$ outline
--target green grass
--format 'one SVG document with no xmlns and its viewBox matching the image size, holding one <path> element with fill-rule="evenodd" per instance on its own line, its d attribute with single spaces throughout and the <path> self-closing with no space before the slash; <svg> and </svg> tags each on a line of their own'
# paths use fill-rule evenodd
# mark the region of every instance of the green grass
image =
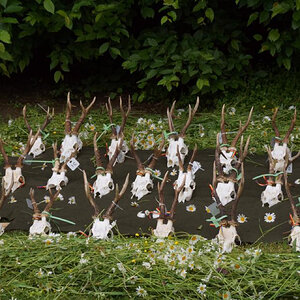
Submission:
<svg viewBox="0 0 300 300">
<path fill-rule="evenodd" d="M 191 236 L 183 238 L 173 237 L 163 241 L 144 237 L 127 238 L 119 235 L 108 241 L 99 241 L 79 236 L 68 237 L 64 234 L 56 237 L 37 238 L 33 240 L 29 239 L 27 234 L 19 233 L 2 235 L 0 258 L 1 262 L 0 273 L 1 284 L 0 293 L 0 299 L 104 299 L 117 298 L 122 299 L 138 297 L 136 290 L 139 286 L 147 292 L 147 299 L 184 299 L 201 298 L 201 294 L 197 293 L 197 288 L 201 283 L 206 285 L 205 292 L 206 299 L 222 299 L 222 295 L 229 292 L 233 299 L 290 299 L 300 293 L 299 254 L 295 253 L 285 244 L 256 245 L 251 247 L 238 247 L 230 254 L 223 254 L 218 253 L 216 244 L 199 237 L 199 241 L 194 245 L 190 245 Z M 184 255 L 188 256 L 184 263 L 180 264 L 181 259 Z M 182 275 L 182 270 L 186 270 L 185 279 Z M 193 253 L 187 255 L 190 246 Z"/>
</svg>

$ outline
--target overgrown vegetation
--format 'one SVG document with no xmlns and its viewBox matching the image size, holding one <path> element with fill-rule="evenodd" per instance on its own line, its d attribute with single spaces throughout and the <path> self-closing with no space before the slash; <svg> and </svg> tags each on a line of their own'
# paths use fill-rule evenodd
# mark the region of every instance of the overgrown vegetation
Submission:
<svg viewBox="0 0 300 300">
<path fill-rule="evenodd" d="M 200 298 L 213 299 L 291 299 L 299 295 L 300 291 L 299 282 L 299 258 L 297 253 L 291 251 L 286 244 L 255 245 L 244 247 L 238 247 L 230 254 L 222 254 L 218 252 L 218 246 L 213 242 L 205 240 L 199 236 L 186 236 L 182 238 L 174 237 L 164 240 L 145 238 L 137 234 L 135 238 L 127 238 L 119 236 L 107 241 L 97 241 L 72 233 L 41 238 L 31 239 L 24 233 L 4 234 L 0 239 L 1 247 L 0 258 L 1 262 L 0 271 L 1 286 L 0 291 L 0 299 L 30 299 L 35 298 L 58 299 L 78 298 L 85 299 L 137 298 L 156 299 Z"/>
<path fill-rule="evenodd" d="M 299 57 L 300 37 L 299 31 L 300 21 L 300 2 L 296 0 L 284 0 L 280 2 L 269 0 L 236 0 L 216 1 L 196 0 L 180 1 L 176 0 L 112 1 L 79 0 L 71 2 L 59 0 L 38 0 L 32 1 L 0 0 L 0 72 L 6 76 L 25 71 L 34 61 L 37 68 L 48 68 L 56 83 L 69 78 L 74 81 L 74 75 L 80 73 L 79 78 L 85 86 L 86 94 L 98 88 L 105 92 L 112 91 L 112 82 L 120 87 L 113 92 L 122 93 L 129 90 L 137 101 L 169 99 L 175 98 L 187 101 L 193 100 L 199 94 L 212 95 L 218 93 L 227 93 L 236 88 L 248 89 L 247 83 L 250 76 L 256 82 L 273 73 L 279 73 L 285 70 L 296 69 Z M 299 100 L 299 91 L 293 98 Z M 104 72 L 108 69 L 109 76 Z"/>
</svg>

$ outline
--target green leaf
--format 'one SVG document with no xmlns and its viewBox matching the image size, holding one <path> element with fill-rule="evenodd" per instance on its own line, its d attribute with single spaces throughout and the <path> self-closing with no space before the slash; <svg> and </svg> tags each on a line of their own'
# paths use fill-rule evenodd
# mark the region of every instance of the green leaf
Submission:
<svg viewBox="0 0 300 300">
<path fill-rule="evenodd" d="M 6 13 L 17 13 L 22 11 L 23 9 L 23 7 L 18 5 L 20 4 L 18 3 L 19 4 L 14 4 L 8 5 L 4 11 Z"/>
<path fill-rule="evenodd" d="M 283 58 L 282 62 L 283 62 L 284 67 L 288 70 L 290 70 L 291 66 L 291 59 L 287 58 Z"/>
<path fill-rule="evenodd" d="M 54 74 L 54 80 L 56 83 L 61 79 L 63 79 L 63 73 L 62 75 L 61 71 L 56 71 Z"/>
<path fill-rule="evenodd" d="M 157 70 L 155 69 L 151 69 L 150 71 L 146 73 L 147 75 L 146 80 L 147 78 L 147 80 L 152 78 L 157 74 Z"/>
<path fill-rule="evenodd" d="M 9 73 L 5 64 L 1 63 L 0 62 L 0 67 L 3 71 L 4 74 L 9 77 Z"/>
<path fill-rule="evenodd" d="M 248 21 L 247 26 L 251 25 L 253 21 L 255 21 L 258 17 L 259 13 L 257 12 L 253 13 L 249 16 L 249 17 Z"/>
<path fill-rule="evenodd" d="M 300 0 L 296 0 L 296 9 L 299 10 L 300 10 Z"/>
<path fill-rule="evenodd" d="M 152 8 L 148 7 L 142 7 L 141 10 L 141 14 L 143 17 L 144 18 L 153 18 L 155 13 L 155 12 Z"/>
<path fill-rule="evenodd" d="M 114 47 L 111 47 L 110 49 L 111 53 L 115 54 L 113 55 L 117 55 L 121 56 L 121 53 L 119 49 Z"/>
<path fill-rule="evenodd" d="M 154 47 L 158 45 L 157 41 L 156 40 L 152 38 L 148 38 L 147 40 L 149 45 L 151 46 L 155 46 Z"/>
<path fill-rule="evenodd" d="M 196 85 L 197 86 L 199 90 L 203 90 L 201 89 L 205 86 L 209 86 L 208 87 L 210 86 L 209 81 L 208 79 L 201 79 L 201 78 L 197 80 Z"/>
<path fill-rule="evenodd" d="M 0 0 L 0 4 L 5 8 L 6 8 L 7 2 L 7 0 Z"/>
<path fill-rule="evenodd" d="M 171 20 L 176 21 L 177 17 L 177 15 L 175 11 L 171 11 L 169 13 L 168 11 L 168 15 L 173 19 Z"/>
<path fill-rule="evenodd" d="M 205 8 L 206 6 L 206 1 L 198 1 L 198 3 L 194 6 L 193 11 L 194 12 L 200 11 L 200 10 Z"/>
<path fill-rule="evenodd" d="M 102 44 L 99 48 L 99 53 L 100 55 L 106 52 L 109 46 L 109 42 L 106 42 Z"/>
<path fill-rule="evenodd" d="M 262 35 L 258 34 L 254 34 L 253 37 L 256 41 L 261 41 L 262 39 Z"/>
<path fill-rule="evenodd" d="M 214 19 L 214 13 L 213 9 L 209 8 L 207 8 L 205 12 L 205 15 L 212 23 Z"/>
<path fill-rule="evenodd" d="M 4 44 L 0 42 L 0 52 L 5 52 L 5 45 Z"/>
<path fill-rule="evenodd" d="M 8 17 L 6 18 L 2 18 L 0 21 L 2 23 L 13 24 L 17 24 L 19 23 L 17 19 L 16 18 Z"/>
<path fill-rule="evenodd" d="M 20 60 L 19 65 L 20 70 L 22 73 L 24 69 L 26 65 L 26 64 L 25 60 Z"/>
<path fill-rule="evenodd" d="M 10 34 L 9 35 L 8 31 L 1 29 L 0 30 L 0 40 L 4 42 L 5 43 L 11 44 L 9 43 L 11 43 Z"/>
<path fill-rule="evenodd" d="M 285 2 L 279 3 L 277 1 L 277 4 L 273 6 L 272 10 L 272 14 L 271 18 L 273 18 L 277 15 L 280 14 L 284 14 L 290 10 L 291 8 L 289 4 Z"/>
<path fill-rule="evenodd" d="M 0 52 L 0 58 L 7 61 L 13 61 L 13 58 L 9 52 L 5 51 L 6 52 Z"/>
<path fill-rule="evenodd" d="M 268 20 L 269 16 L 269 13 L 267 11 L 263 11 L 260 13 L 259 22 L 260 23 L 262 23 Z"/>
<path fill-rule="evenodd" d="M 232 41 L 231 39 L 231 44 L 232 48 L 238 51 L 239 51 L 239 41 L 234 39 Z"/>
<path fill-rule="evenodd" d="M 279 39 L 280 35 L 279 31 L 277 30 L 279 29 L 273 29 L 269 32 L 268 39 L 273 42 L 274 42 Z"/>
<path fill-rule="evenodd" d="M 168 21 L 168 17 L 167 16 L 163 16 L 161 19 L 161 25 L 162 25 Z"/>
<path fill-rule="evenodd" d="M 54 14 L 55 10 L 55 7 L 52 1 L 50 0 L 44 0 L 44 3 L 43 3 L 45 10 L 46 10 L 52 14 Z"/>
</svg>

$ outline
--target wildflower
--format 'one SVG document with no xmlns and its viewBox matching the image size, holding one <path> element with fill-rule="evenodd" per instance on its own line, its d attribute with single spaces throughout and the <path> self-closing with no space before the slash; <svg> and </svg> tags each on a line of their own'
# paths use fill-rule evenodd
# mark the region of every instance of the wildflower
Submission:
<svg viewBox="0 0 300 300">
<path fill-rule="evenodd" d="M 189 243 L 189 244 L 193 245 L 197 243 L 199 240 L 200 239 L 199 236 L 195 235 L 194 235 L 190 238 Z"/>
<path fill-rule="evenodd" d="M 76 204 L 75 196 L 71 196 L 73 197 L 69 197 L 68 202 L 68 204 L 72 204 L 70 205 Z"/>
<path fill-rule="evenodd" d="M 207 213 L 211 213 L 210 209 L 206 206 L 205 205 L 205 209 Z"/>
<path fill-rule="evenodd" d="M 156 130 L 156 127 L 154 123 L 153 123 L 149 125 L 149 130 L 152 131 Z"/>
<path fill-rule="evenodd" d="M 190 261 L 188 265 L 189 269 L 193 270 L 195 266 L 194 261 L 191 261 L 191 263 Z"/>
<path fill-rule="evenodd" d="M 4 245 L 4 240 L 0 240 L 0 245 Z"/>
<path fill-rule="evenodd" d="M 128 282 L 131 284 L 135 284 L 138 279 L 138 277 L 134 275 L 128 278 Z"/>
<path fill-rule="evenodd" d="M 175 248 L 176 247 L 172 244 L 168 246 L 170 247 L 168 248 L 170 252 L 174 252 Z"/>
<path fill-rule="evenodd" d="M 288 110 L 295 110 L 297 108 L 293 105 L 291 106 L 289 106 Z"/>
<path fill-rule="evenodd" d="M 188 205 L 187 207 L 186 205 L 186 210 L 189 212 L 195 212 L 196 210 L 196 206 L 194 205 Z"/>
<path fill-rule="evenodd" d="M 229 113 L 228 111 L 229 115 L 235 115 L 236 111 L 237 110 L 233 107 L 230 107 L 229 109 Z"/>
<path fill-rule="evenodd" d="M 242 271 L 243 269 L 240 264 L 236 263 L 235 263 L 231 265 L 232 269 L 236 270 L 237 271 Z"/>
<path fill-rule="evenodd" d="M 44 273 L 42 269 L 40 268 L 38 272 L 37 271 L 36 275 L 38 278 L 42 278 L 44 275 Z"/>
<path fill-rule="evenodd" d="M 141 125 L 144 124 L 146 120 L 144 118 L 140 118 L 137 120 L 137 124 Z"/>
<path fill-rule="evenodd" d="M 262 251 L 261 249 L 255 249 L 253 253 L 253 256 L 257 258 L 258 257 L 261 255 Z"/>
<path fill-rule="evenodd" d="M 275 213 L 266 213 L 264 217 L 265 222 L 270 223 L 275 221 L 276 217 Z"/>
<path fill-rule="evenodd" d="M 94 124 L 90 124 L 89 127 L 90 131 L 95 131 L 95 127 L 96 128 Z"/>
<path fill-rule="evenodd" d="M 117 263 L 117 266 L 120 272 L 125 273 L 126 273 L 126 270 L 123 264 L 124 263 L 119 262 L 121 263 Z"/>
<path fill-rule="evenodd" d="M 173 169 L 170 174 L 172 176 L 176 176 L 177 174 L 177 170 L 175 169 Z"/>
<path fill-rule="evenodd" d="M 61 194 L 60 194 L 57 196 L 57 200 L 63 201 L 64 199 L 63 195 Z"/>
<path fill-rule="evenodd" d="M 12 197 L 11 195 L 10 200 L 8 203 L 13 204 L 11 203 L 16 203 L 17 201 L 15 197 L 13 195 Z"/>
<path fill-rule="evenodd" d="M 199 124 L 199 136 L 202 137 L 205 135 L 204 128 L 205 127 L 201 124 Z"/>
<path fill-rule="evenodd" d="M 44 241 L 46 245 L 49 245 L 53 243 L 53 239 L 48 239 L 50 238 L 47 239 Z"/>
<path fill-rule="evenodd" d="M 151 264 L 148 262 L 143 262 L 142 265 L 143 266 L 147 269 L 149 270 L 153 269 L 151 267 Z"/>
<path fill-rule="evenodd" d="M 295 182 L 295 184 L 299 185 L 300 183 L 300 179 L 296 179 Z"/>
<path fill-rule="evenodd" d="M 50 196 L 46 195 L 44 197 L 44 201 L 45 203 L 49 203 L 50 201 Z"/>
<path fill-rule="evenodd" d="M 115 274 L 116 269 L 114 267 L 111 269 L 113 274 L 114 272 Z"/>
<path fill-rule="evenodd" d="M 44 171 L 47 166 L 47 165 L 48 164 L 44 163 L 41 168 L 42 171 Z"/>
<path fill-rule="evenodd" d="M 186 275 L 187 273 L 185 269 L 182 269 L 181 273 L 180 271 L 180 276 L 184 278 L 186 278 Z"/>
<path fill-rule="evenodd" d="M 194 251 L 194 247 L 192 246 L 190 246 L 186 249 L 186 253 L 188 254 L 192 254 L 196 251 Z"/>
<path fill-rule="evenodd" d="M 247 222 L 247 217 L 243 214 L 239 214 L 237 217 L 237 221 L 240 223 L 244 223 Z"/>
<path fill-rule="evenodd" d="M 139 204 L 135 201 L 133 202 L 131 202 L 131 206 L 134 207 L 139 207 Z"/>
<path fill-rule="evenodd" d="M 197 288 L 197 291 L 198 293 L 203 295 L 206 291 L 206 285 L 201 283 L 200 284 Z"/>
<path fill-rule="evenodd" d="M 227 291 L 222 294 L 222 299 L 227 299 L 225 300 L 231 299 L 231 295 L 230 292 Z"/>
<path fill-rule="evenodd" d="M 80 258 L 79 264 L 84 264 L 88 263 L 88 259 L 86 259 L 84 258 L 85 254 L 86 253 L 82 253 L 81 256 L 81 260 Z"/>
<path fill-rule="evenodd" d="M 8 127 L 10 127 L 12 125 L 13 121 L 14 120 L 10 119 L 8 121 Z"/>
<path fill-rule="evenodd" d="M 143 297 L 143 298 L 147 296 L 147 291 L 143 288 L 139 286 L 136 288 L 136 292 L 139 297 Z"/>
<path fill-rule="evenodd" d="M 76 232 L 68 232 L 67 235 L 68 240 L 70 237 L 76 237 Z"/>
<path fill-rule="evenodd" d="M 133 141 L 134 145 L 136 146 L 139 142 L 139 137 L 135 135 L 134 134 Z"/>
<path fill-rule="evenodd" d="M 183 109 L 177 109 L 178 116 L 179 116 L 186 110 Z"/>
<path fill-rule="evenodd" d="M 84 130 L 85 131 L 81 131 L 78 136 L 80 137 L 78 138 L 87 139 L 89 134 L 88 131 Z"/>
<path fill-rule="evenodd" d="M 263 124 L 264 123 L 271 121 L 270 117 L 268 116 L 264 116 L 262 122 L 263 120 Z"/>
<path fill-rule="evenodd" d="M 177 256 L 179 261 L 180 266 L 181 265 L 186 263 L 187 261 L 187 257 L 184 253 L 183 255 L 179 255 Z"/>
</svg>

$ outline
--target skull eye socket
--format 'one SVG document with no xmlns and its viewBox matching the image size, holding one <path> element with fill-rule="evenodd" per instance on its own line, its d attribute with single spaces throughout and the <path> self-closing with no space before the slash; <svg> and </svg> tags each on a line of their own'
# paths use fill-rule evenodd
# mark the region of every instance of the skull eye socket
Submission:
<svg viewBox="0 0 300 300">
<path fill-rule="evenodd" d="M 148 191 L 152 191 L 153 188 L 151 184 L 149 184 L 151 183 L 147 184 L 146 188 Z"/>
<path fill-rule="evenodd" d="M 111 191 L 113 188 L 113 183 L 111 182 L 108 183 L 108 187 Z"/>
<path fill-rule="evenodd" d="M 77 143 L 76 143 L 73 145 L 73 149 L 76 150 L 77 150 Z"/>
<path fill-rule="evenodd" d="M 186 155 L 187 153 L 186 148 L 182 147 L 180 151 L 180 152 L 182 155 Z"/>
<path fill-rule="evenodd" d="M 283 200 L 283 196 L 281 192 L 277 197 L 279 201 L 282 201 Z"/>
<path fill-rule="evenodd" d="M 190 188 L 193 189 L 195 188 L 195 183 L 193 182 L 190 183 Z"/>
<path fill-rule="evenodd" d="M 233 190 L 230 194 L 230 196 L 233 200 L 235 197 L 235 192 Z"/>
<path fill-rule="evenodd" d="M 235 167 L 237 162 L 234 160 L 232 160 L 230 164 L 231 164 L 232 167 Z"/>
</svg>

